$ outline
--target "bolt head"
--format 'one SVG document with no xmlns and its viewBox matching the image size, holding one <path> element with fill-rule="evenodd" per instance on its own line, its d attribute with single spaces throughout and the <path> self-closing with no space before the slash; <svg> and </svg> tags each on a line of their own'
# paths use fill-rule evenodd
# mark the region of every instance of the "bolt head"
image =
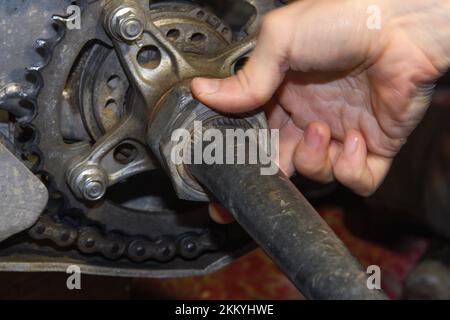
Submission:
<svg viewBox="0 0 450 320">
<path fill-rule="evenodd" d="M 86 199 L 92 201 L 98 200 L 103 197 L 106 191 L 105 185 L 100 181 L 93 180 L 89 179 L 87 179 L 84 184 L 82 188 L 83 188 L 83 194 Z"/>
<path fill-rule="evenodd" d="M 144 31 L 145 22 L 145 16 L 140 8 L 133 6 L 127 6 L 121 5 L 113 11 L 107 23 L 107 27 L 110 33 L 117 39 L 123 41 L 133 41 L 137 39 L 141 36 Z"/>
<path fill-rule="evenodd" d="M 76 168 L 69 173 L 68 177 L 68 181 L 71 188 L 75 194 L 78 198 L 87 200 L 91 201 L 95 201 L 101 199 L 106 192 L 108 185 L 108 178 L 101 168 L 93 165 L 88 166 L 83 166 Z"/>
<path fill-rule="evenodd" d="M 135 40 L 140 37 L 143 32 L 143 26 L 140 20 L 135 17 L 130 17 L 121 23 L 120 30 L 120 35 L 125 39 L 130 41 Z"/>
</svg>

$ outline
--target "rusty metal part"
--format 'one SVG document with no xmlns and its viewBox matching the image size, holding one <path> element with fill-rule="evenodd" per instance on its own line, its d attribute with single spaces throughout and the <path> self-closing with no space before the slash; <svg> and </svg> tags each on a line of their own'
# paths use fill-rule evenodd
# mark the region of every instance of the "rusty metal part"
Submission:
<svg viewBox="0 0 450 320">
<path fill-rule="evenodd" d="M 3 205 L 0 213 L 0 241 L 28 228 L 34 224 L 45 207 L 48 197 L 47 189 L 37 177 L 27 168 L 0 142 L 0 203 Z"/>
</svg>

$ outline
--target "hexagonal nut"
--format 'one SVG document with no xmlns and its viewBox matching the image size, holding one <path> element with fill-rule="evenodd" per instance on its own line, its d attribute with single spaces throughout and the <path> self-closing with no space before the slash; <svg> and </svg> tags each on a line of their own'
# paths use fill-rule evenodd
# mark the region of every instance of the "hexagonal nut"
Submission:
<svg viewBox="0 0 450 320">
<path fill-rule="evenodd" d="M 205 189 L 187 172 L 185 164 L 176 164 L 172 158 L 172 150 L 179 143 L 172 140 L 172 133 L 177 129 L 185 129 L 192 132 L 194 121 L 203 118 L 207 119 L 218 115 L 216 112 L 199 103 L 196 103 L 189 90 L 187 91 L 181 89 L 182 92 L 178 92 L 179 102 L 177 110 L 172 113 L 171 125 L 166 126 L 166 130 L 159 143 L 159 148 L 163 164 L 168 172 L 174 188 L 177 194 L 180 199 L 198 201 L 211 201 Z"/>
<path fill-rule="evenodd" d="M 174 189 L 177 195 L 180 199 L 194 201 L 202 201 L 206 202 L 211 200 L 209 196 L 201 185 L 197 183 L 195 179 L 186 171 L 186 167 L 183 165 L 172 165 L 168 164 L 167 158 L 165 156 L 165 167 L 167 168 L 169 175 L 171 181 Z"/>
<path fill-rule="evenodd" d="M 127 1 L 123 2 L 114 2 L 105 8 L 105 19 L 104 23 L 107 30 L 112 36 L 118 40 L 133 41 L 139 38 L 143 33 L 145 26 L 146 17 L 141 8 L 137 6 L 135 2 Z"/>
<path fill-rule="evenodd" d="M 105 193 L 108 185 L 108 180 L 107 176 L 102 169 L 97 166 L 93 165 L 86 166 L 80 166 L 70 171 L 68 178 L 69 184 L 72 190 L 78 198 L 93 201 L 101 199 Z"/>
<path fill-rule="evenodd" d="M 205 190 L 187 170 L 185 165 L 175 163 L 172 158 L 172 150 L 179 142 L 172 140 L 172 133 L 177 129 L 185 129 L 192 133 L 194 130 L 194 121 L 206 121 L 223 116 L 194 99 L 187 84 L 176 86 L 158 106 L 158 112 L 155 117 L 150 123 L 148 141 L 153 151 L 158 157 L 160 161 L 169 175 L 178 197 L 185 200 L 204 201 L 210 201 L 208 194 Z M 267 128 L 267 123 L 264 115 L 262 112 L 255 115 L 250 115 L 244 119 L 253 127 Z"/>
<path fill-rule="evenodd" d="M 132 9 L 129 9 L 128 11 L 119 17 L 117 17 L 117 24 L 115 28 L 115 33 L 125 40 L 130 41 L 135 40 L 141 36 L 144 30 L 144 26 L 142 20 L 140 20 L 138 16 L 134 13 Z"/>
</svg>

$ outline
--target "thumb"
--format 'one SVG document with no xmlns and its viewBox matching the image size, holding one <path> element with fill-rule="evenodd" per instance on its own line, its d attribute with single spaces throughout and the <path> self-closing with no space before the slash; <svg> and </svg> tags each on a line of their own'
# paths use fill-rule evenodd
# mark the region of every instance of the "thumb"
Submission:
<svg viewBox="0 0 450 320">
<path fill-rule="evenodd" d="M 244 67 L 233 76 L 223 79 L 194 78 L 190 86 L 195 97 L 207 105 L 220 111 L 233 113 L 249 111 L 257 108 L 268 102 L 282 82 L 289 65 L 288 61 L 289 27 L 284 34 L 280 30 L 280 19 L 275 11 L 266 17 L 263 22 L 256 46 Z M 278 27 L 274 27 L 276 22 Z"/>
</svg>

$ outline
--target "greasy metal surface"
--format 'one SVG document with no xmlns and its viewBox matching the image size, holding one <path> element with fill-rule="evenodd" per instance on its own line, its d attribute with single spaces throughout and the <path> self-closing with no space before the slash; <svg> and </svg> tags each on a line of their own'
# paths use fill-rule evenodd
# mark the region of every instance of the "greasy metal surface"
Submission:
<svg viewBox="0 0 450 320">
<path fill-rule="evenodd" d="M 189 83 L 185 83 L 176 86 L 169 92 L 165 96 L 157 105 L 157 111 L 149 123 L 148 138 L 148 143 L 170 177 L 175 190 L 180 198 L 188 200 L 209 201 L 210 197 L 201 185 L 187 173 L 183 164 L 177 165 L 171 160 L 172 150 L 178 142 L 171 139 L 172 132 L 177 129 L 185 129 L 194 134 L 194 121 L 201 121 L 202 125 L 206 125 L 209 121 L 220 119 L 225 119 L 223 115 L 218 113 L 202 104 L 193 98 L 189 87 Z M 262 111 L 257 113 L 236 116 L 240 119 L 246 122 L 250 128 L 259 129 L 264 129 L 268 127 L 265 116 Z"/>
<path fill-rule="evenodd" d="M 0 201 L 1 205 L 0 216 L 0 241 L 28 228 L 34 224 L 45 207 L 48 197 L 47 189 L 39 179 L 31 172 L 0 142 Z"/>
<path fill-rule="evenodd" d="M 76 265 L 80 267 L 82 273 L 88 274 L 123 277 L 158 278 L 196 276 L 204 275 L 218 270 L 227 265 L 240 256 L 255 248 L 254 243 L 250 243 L 243 238 L 237 238 L 229 243 L 236 241 L 241 244 L 238 249 L 231 248 L 217 252 L 213 252 L 207 253 L 196 259 L 196 264 L 192 265 L 186 264 L 183 260 L 178 258 L 163 264 L 150 263 L 130 264 L 122 260 L 116 261 L 113 266 L 98 258 L 92 257 L 88 260 L 85 256 L 74 250 L 67 251 L 62 255 L 56 251 L 46 248 L 38 250 L 32 245 L 24 243 L 19 245 L 10 245 L 7 250 L 3 249 L 0 253 L 0 271 L 35 272 L 66 272 L 68 267 L 72 265 Z"/>
<path fill-rule="evenodd" d="M 84 254 L 80 247 L 60 247 L 48 241 L 35 240 L 30 244 L 30 238 L 23 234 L 17 235 L 0 244 L 0 261 L 14 270 L 14 264 L 32 260 L 46 262 L 29 265 L 36 271 L 75 261 L 79 264 L 87 264 L 99 272 L 121 273 L 119 269 L 131 270 L 129 275 L 144 273 L 148 276 L 166 276 L 202 272 L 224 256 L 231 257 L 234 253 L 248 250 L 251 241 L 239 226 L 215 226 L 227 234 L 226 244 L 219 251 L 206 251 L 194 259 L 175 259 L 162 263 L 149 259 L 139 263 L 132 263 L 127 259 L 109 260 L 102 257 L 103 240 L 109 241 L 108 234 L 117 232 L 126 234 L 121 240 L 130 241 L 136 236 L 152 240 L 165 235 L 173 236 L 176 241 L 181 241 L 178 236 L 188 233 L 201 234 L 214 226 L 207 215 L 206 207 L 191 204 L 177 200 L 168 180 L 157 170 L 128 177 L 129 183 L 119 183 L 111 187 L 103 199 L 93 204 L 76 198 L 67 185 L 65 173 L 69 163 L 78 161 L 96 145 L 109 139 L 109 133 L 121 128 L 121 124 L 127 121 L 127 113 L 115 112 L 102 117 L 101 110 L 109 100 L 104 85 L 93 85 L 92 93 L 100 87 L 101 99 L 95 100 L 81 112 L 82 117 L 94 117 L 97 122 L 87 124 L 78 114 L 73 115 L 74 108 L 67 108 L 67 103 L 74 103 L 80 77 L 69 78 L 78 71 L 75 65 L 81 53 L 98 44 L 112 51 L 112 43 L 104 31 L 101 17 L 104 1 L 77 1 L 82 10 L 82 30 L 66 30 L 63 24 L 52 23 L 52 15 L 65 16 L 67 7 L 72 1 L 43 0 L 39 2 L 27 1 L 2 1 L 10 23 L 1 25 L 7 47 L 12 50 L 6 52 L 7 63 L 0 76 L 2 90 L 0 96 L 1 108 L 10 111 L 16 121 L 13 125 L 15 137 L 25 131 L 30 134 L 13 143 L 26 163 L 48 181 L 51 200 L 43 219 L 51 218 L 51 223 L 76 228 L 77 235 L 85 226 L 94 227 L 100 238 L 99 252 L 92 254 Z M 176 26 L 184 37 L 176 38 L 167 36 L 181 52 L 189 50 L 189 55 L 215 54 L 219 48 L 227 49 L 235 39 L 223 29 L 221 34 L 216 31 L 217 23 L 205 6 L 205 19 L 196 21 L 189 14 L 190 10 L 170 10 L 179 7 L 180 3 L 165 2 L 166 6 L 153 7 L 150 15 L 157 26 L 163 30 Z M 65 234 L 66 228 L 59 228 L 52 235 L 56 243 L 65 245 L 75 237 Z M 142 98 L 124 97 L 125 90 L 110 97 L 120 104 L 124 99 L 133 105 L 145 102 Z M 110 69 L 123 78 L 115 59 L 99 71 L 99 80 L 110 78 L 103 71 Z M 193 31 L 203 31 L 209 41 L 194 44 L 189 42 Z M 26 59 L 12 59 L 12 52 L 26 52 Z M 18 77 L 13 77 L 9 71 L 13 65 L 17 68 Z M 148 1 L 141 1 L 142 5 L 148 10 Z M 143 133 L 147 128 L 147 122 L 143 121 Z M 14 42 L 7 31 L 12 30 Z M 87 74 L 90 68 L 80 69 Z M 114 53 L 108 56 L 113 60 Z M 136 129 L 130 126 L 130 132 Z M 224 24 L 219 20 L 219 26 Z"/>
<path fill-rule="evenodd" d="M 50 240 L 60 247 L 64 248 L 77 247 L 83 254 L 100 254 L 104 257 L 110 260 L 117 260 L 121 258 L 127 258 L 134 262 L 142 262 L 150 260 L 161 262 L 167 262 L 172 260 L 176 257 L 180 257 L 184 259 L 193 259 L 198 257 L 207 252 L 213 252 L 218 251 L 226 246 L 226 240 L 230 237 L 224 228 L 221 229 L 212 227 L 207 230 L 202 230 L 196 231 L 190 230 L 180 234 L 162 234 L 158 236 L 135 235 L 127 236 L 118 231 L 104 232 L 97 226 L 74 227 L 60 223 L 53 222 L 51 218 L 43 215 L 36 224 L 30 229 L 29 234 L 36 240 Z"/>
<path fill-rule="evenodd" d="M 132 105 L 119 123 L 102 137 L 90 148 L 73 159 L 67 171 L 67 181 L 71 189 L 78 198 L 87 198 L 79 187 L 85 169 L 96 167 L 104 178 L 100 185 L 111 186 L 129 177 L 154 168 L 155 164 L 142 145 L 142 138 L 146 132 L 148 115 L 152 113 L 157 103 L 175 84 L 195 76 L 204 75 L 224 77 L 231 74 L 237 61 L 251 51 L 256 41 L 252 38 L 231 44 L 231 29 L 223 24 L 217 16 L 196 5 L 180 3 L 157 3 L 147 11 L 146 4 L 141 4 L 137 1 L 129 0 L 125 1 L 110 1 L 103 10 L 104 28 L 111 36 L 118 55 L 134 87 L 138 91 Z M 140 23 L 145 26 L 143 35 L 135 40 L 124 40 L 114 31 L 116 27 L 110 24 L 120 23 L 115 14 L 123 11 L 135 12 L 135 19 L 141 19 Z M 122 144 L 132 145 L 137 152 L 137 156 L 125 165 L 113 160 L 113 152 Z M 185 199 L 197 201 L 198 197 L 181 197 Z M 165 21 L 160 20 L 165 14 Z M 177 190 L 182 187 L 175 185 Z"/>
</svg>

